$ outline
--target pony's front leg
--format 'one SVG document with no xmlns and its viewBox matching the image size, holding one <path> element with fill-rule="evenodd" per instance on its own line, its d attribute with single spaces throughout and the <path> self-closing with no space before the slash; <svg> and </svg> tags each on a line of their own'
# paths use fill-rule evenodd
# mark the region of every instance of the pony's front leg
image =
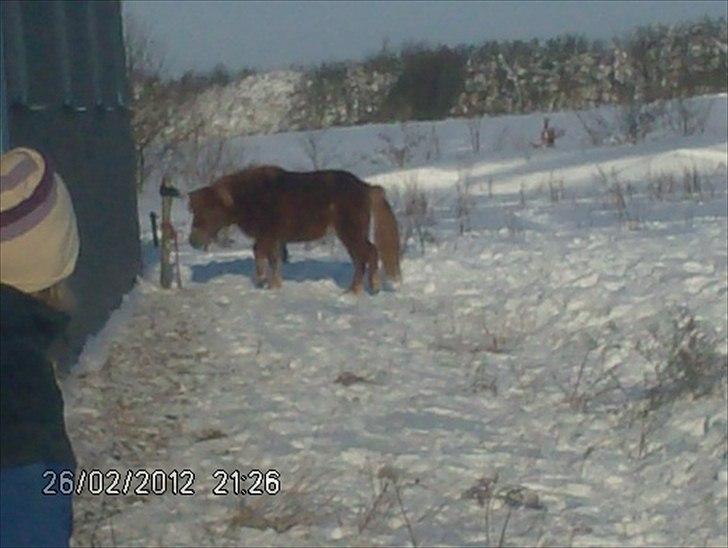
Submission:
<svg viewBox="0 0 728 548">
<path fill-rule="evenodd" d="M 263 287 L 266 280 L 267 262 L 267 256 L 261 249 L 260 244 L 256 241 L 253 246 L 253 249 L 255 261 L 255 280 L 254 282 L 257 287 Z"/>
<path fill-rule="evenodd" d="M 281 263 L 281 244 L 276 243 L 271 246 L 268 256 L 269 267 L 268 274 L 268 280 L 269 288 L 274 289 L 280 288 L 282 286 Z"/>
<path fill-rule="evenodd" d="M 362 293 L 363 289 L 363 283 L 365 271 L 365 262 L 358 257 L 352 257 L 352 260 L 354 268 L 354 272 L 352 280 L 350 287 L 348 291 L 354 295 L 358 295 Z"/>
</svg>

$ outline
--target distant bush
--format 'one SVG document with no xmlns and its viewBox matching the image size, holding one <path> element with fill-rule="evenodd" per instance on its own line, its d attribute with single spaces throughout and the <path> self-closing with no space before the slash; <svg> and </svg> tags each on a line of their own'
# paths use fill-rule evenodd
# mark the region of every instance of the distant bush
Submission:
<svg viewBox="0 0 728 548">
<path fill-rule="evenodd" d="M 230 72 L 228 68 L 222 63 L 218 63 L 212 70 L 207 77 L 207 79 L 211 85 L 224 86 L 228 85 L 233 81 L 233 77 Z"/>
<path fill-rule="evenodd" d="M 728 31 L 725 18 L 706 20 L 679 24 L 670 27 L 656 25 L 638 28 L 612 41 L 610 45 L 575 35 L 563 35 L 544 41 L 535 40 L 528 41 L 486 42 L 471 49 L 467 60 L 465 89 L 458 99 L 454 114 L 471 116 L 476 114 L 519 113 L 568 109 L 582 109 L 605 104 L 651 103 L 657 101 L 727 91 Z"/>
<path fill-rule="evenodd" d="M 464 85 L 464 73 L 465 57 L 462 52 L 445 47 L 434 49 L 427 49 L 424 45 L 405 47 L 401 53 L 402 65 L 401 74 L 387 96 L 384 107 L 384 113 L 397 120 L 431 120 L 440 119 L 448 115 Z"/>
<path fill-rule="evenodd" d="M 310 129 L 319 129 L 340 121 L 338 120 L 327 120 L 327 113 L 331 111 L 331 106 L 341 102 L 346 102 L 346 91 L 345 86 L 347 78 L 347 69 L 344 63 L 325 63 L 309 72 L 303 93 L 308 116 L 306 116 Z"/>
<path fill-rule="evenodd" d="M 401 58 L 395 53 L 387 50 L 383 50 L 375 54 L 368 57 L 362 62 L 362 67 L 369 71 L 376 71 L 388 73 L 397 73 L 401 72 Z"/>
</svg>

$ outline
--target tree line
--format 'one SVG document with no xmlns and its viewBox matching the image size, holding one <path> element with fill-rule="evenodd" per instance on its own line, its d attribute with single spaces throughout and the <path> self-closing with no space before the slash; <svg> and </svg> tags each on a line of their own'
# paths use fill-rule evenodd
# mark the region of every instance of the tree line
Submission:
<svg viewBox="0 0 728 548">
<path fill-rule="evenodd" d="M 589 40 L 583 36 L 567 34 L 544 40 L 485 41 L 476 45 L 456 46 L 408 44 L 395 51 L 386 45 L 378 52 L 360 61 L 325 63 L 316 66 L 291 68 L 302 77 L 291 101 L 287 130 L 302 130 L 370 123 L 525 113 L 537 111 L 578 110 L 601 105 L 632 105 L 726 91 L 728 87 L 728 28 L 725 18 L 708 18 L 679 24 L 643 26 L 610 41 Z M 221 63 L 206 73 L 189 71 L 177 79 L 163 78 L 162 63 L 142 22 L 131 20 L 125 22 L 125 40 L 133 99 L 133 127 L 140 155 L 140 179 L 144 171 L 144 152 L 152 142 L 163 140 L 181 141 L 192 131 L 204 133 L 204 120 L 197 120 L 194 127 L 175 127 L 181 111 L 189 112 L 198 96 L 211 88 L 245 84 L 245 79 L 258 77 L 253 69 L 230 70 Z M 249 134 L 261 131 L 251 126 Z"/>
</svg>

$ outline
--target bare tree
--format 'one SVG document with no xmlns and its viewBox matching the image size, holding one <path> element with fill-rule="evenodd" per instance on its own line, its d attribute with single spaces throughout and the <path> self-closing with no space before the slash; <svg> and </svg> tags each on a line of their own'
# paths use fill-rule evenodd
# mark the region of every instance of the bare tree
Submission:
<svg viewBox="0 0 728 548">
<path fill-rule="evenodd" d="M 401 137 L 398 139 L 389 133 L 384 132 L 378 133 L 378 138 L 383 142 L 383 146 L 379 150 L 379 154 L 387 160 L 393 165 L 401 169 L 407 165 L 414 159 L 415 155 L 422 144 L 427 137 L 416 127 L 411 126 L 405 122 L 399 124 Z"/>
<path fill-rule="evenodd" d="M 416 236 L 419 243 L 422 254 L 424 254 L 426 245 L 435 241 L 433 236 L 428 227 L 435 225 L 435 220 L 428 194 L 419 187 L 416 178 L 412 178 L 405 186 L 399 209 L 398 216 L 403 219 L 400 248 L 402 253 L 406 252 L 409 239 Z"/>
<path fill-rule="evenodd" d="M 441 160 L 441 151 L 440 142 L 435 123 L 432 123 L 430 132 L 427 141 L 427 145 L 425 153 L 425 158 L 428 162 L 432 159 L 437 160 Z"/>
<path fill-rule="evenodd" d="M 123 35 L 127 69 L 131 84 L 132 98 L 132 111 L 131 124 L 137 155 L 137 185 L 140 190 L 150 173 L 149 151 L 168 126 L 171 118 L 172 103 L 169 99 L 170 91 L 161 79 L 164 63 L 161 50 L 151 37 L 150 28 L 132 14 L 125 12 L 124 17 L 124 30 Z"/>
<path fill-rule="evenodd" d="M 229 145 L 229 140 L 223 137 L 208 137 L 204 134 L 202 125 L 195 125 L 190 131 L 180 133 L 173 141 L 172 151 L 175 164 L 178 166 L 179 174 L 186 179 L 190 188 L 209 185 L 221 177 L 243 167 L 244 159 L 244 150 L 238 147 L 234 155 Z"/>
<path fill-rule="evenodd" d="M 549 125 L 550 121 L 548 117 L 544 117 L 543 126 L 539 138 L 539 142 L 533 145 L 534 147 L 539 148 L 549 147 L 548 148 L 554 147 L 556 139 L 565 135 L 565 129 L 550 127 Z"/>
<path fill-rule="evenodd" d="M 592 145 L 599 146 L 605 143 L 626 144 L 635 144 L 644 140 L 647 135 L 653 130 L 657 121 L 664 116 L 664 105 L 659 102 L 649 104 L 636 100 L 632 100 L 616 108 L 611 120 L 595 111 L 581 114 L 576 113 L 577 117 L 588 136 Z"/>
<path fill-rule="evenodd" d="M 164 67 L 164 60 L 160 48 L 151 37 L 151 32 L 148 25 L 133 14 L 125 12 L 123 22 L 123 31 L 127 70 L 132 81 L 137 81 L 142 78 L 159 76 L 162 72 Z"/>
<path fill-rule="evenodd" d="M 471 145 L 473 153 L 477 153 L 480 151 L 481 141 L 481 129 L 483 118 L 477 115 L 473 117 L 466 120 L 466 124 L 468 129 L 470 140 Z"/>
<path fill-rule="evenodd" d="M 300 145 L 304 153 L 310 159 L 313 170 L 319 170 L 325 166 L 326 162 L 326 156 L 323 149 L 323 140 L 326 130 L 312 130 L 306 132 L 299 140 Z"/>
<path fill-rule="evenodd" d="M 670 102 L 666 111 L 666 116 L 668 124 L 673 130 L 685 136 L 704 134 L 713 104 L 713 100 L 706 102 L 694 99 L 691 100 L 680 97 Z"/>
<path fill-rule="evenodd" d="M 576 115 L 589 139 L 592 146 L 600 146 L 610 137 L 611 131 L 611 125 L 604 116 L 596 112 L 591 112 L 580 114 L 577 110 Z"/>
</svg>

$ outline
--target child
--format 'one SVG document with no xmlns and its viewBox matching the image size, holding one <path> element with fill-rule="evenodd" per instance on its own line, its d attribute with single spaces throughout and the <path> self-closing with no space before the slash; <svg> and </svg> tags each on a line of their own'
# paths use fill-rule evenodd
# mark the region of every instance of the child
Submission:
<svg viewBox="0 0 728 548">
<path fill-rule="evenodd" d="M 43 155 L 29 148 L 16 148 L 2 155 L 0 167 L 0 366 L 1 370 L 0 546 L 68 546 L 72 531 L 72 494 L 68 492 L 69 481 L 59 482 L 60 476 L 69 477 L 75 473 L 76 462 L 65 427 L 62 395 L 55 378 L 54 367 L 49 355 L 52 344 L 61 336 L 67 325 L 71 303 L 65 281 L 74 271 L 79 251 L 79 239 L 75 213 L 70 196 L 63 182 Z"/>
</svg>

